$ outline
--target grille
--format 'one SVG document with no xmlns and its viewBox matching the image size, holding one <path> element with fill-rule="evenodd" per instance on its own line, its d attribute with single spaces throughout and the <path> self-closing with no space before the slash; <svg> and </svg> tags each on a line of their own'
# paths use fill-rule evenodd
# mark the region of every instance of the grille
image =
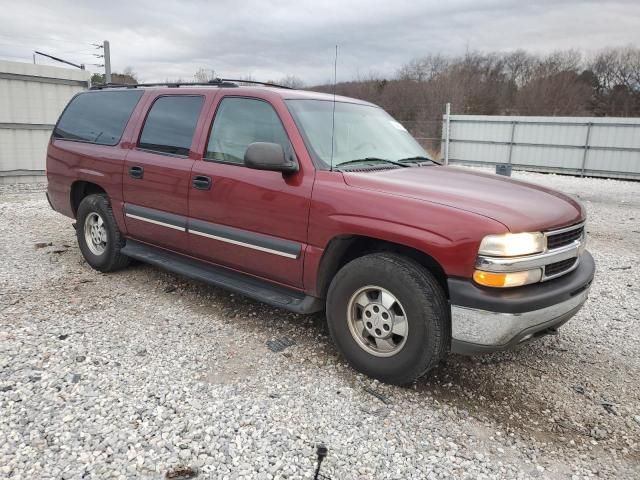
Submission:
<svg viewBox="0 0 640 480">
<path fill-rule="evenodd" d="M 583 234 L 584 226 L 568 231 L 556 234 L 552 234 L 547 237 L 547 246 L 548 250 L 550 250 L 568 245 L 581 238 L 582 234 Z"/>
<path fill-rule="evenodd" d="M 574 266 L 574 265 L 578 258 L 571 258 L 566 260 L 561 261 L 550 264 L 545 267 L 545 276 L 550 277 L 561 273 L 569 269 Z"/>
</svg>

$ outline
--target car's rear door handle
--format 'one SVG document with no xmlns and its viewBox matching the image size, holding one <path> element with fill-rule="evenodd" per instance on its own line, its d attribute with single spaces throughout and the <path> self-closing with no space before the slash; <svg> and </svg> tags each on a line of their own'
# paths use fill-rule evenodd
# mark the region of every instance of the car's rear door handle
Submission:
<svg viewBox="0 0 640 480">
<path fill-rule="evenodd" d="M 210 177 L 202 175 L 197 175 L 193 177 L 192 184 L 194 188 L 202 190 L 210 190 L 212 183 L 212 181 Z"/>
<path fill-rule="evenodd" d="M 144 171 L 143 167 L 137 166 L 133 166 L 129 168 L 129 176 L 135 179 L 139 179 L 143 178 Z"/>
</svg>

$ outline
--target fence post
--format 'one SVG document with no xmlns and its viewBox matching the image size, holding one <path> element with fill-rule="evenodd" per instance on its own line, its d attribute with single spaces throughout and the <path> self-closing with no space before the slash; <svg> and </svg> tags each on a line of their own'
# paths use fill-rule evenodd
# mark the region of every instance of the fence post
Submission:
<svg viewBox="0 0 640 480">
<path fill-rule="evenodd" d="M 444 147 L 445 151 L 444 158 L 444 164 L 447 165 L 449 164 L 449 155 L 450 133 L 450 108 L 451 104 L 449 102 L 446 104 L 445 123 L 445 143 Z"/>
<path fill-rule="evenodd" d="M 585 177 L 585 171 L 587 158 L 589 149 L 590 139 L 591 128 L 593 124 L 590 121 L 587 125 L 587 130 L 585 142 L 582 162 L 581 173 L 581 177 Z"/>
<path fill-rule="evenodd" d="M 512 155 L 514 143 L 517 121 L 512 121 L 511 137 L 510 140 L 509 145 L 508 164 L 511 165 L 512 163 Z"/>
</svg>

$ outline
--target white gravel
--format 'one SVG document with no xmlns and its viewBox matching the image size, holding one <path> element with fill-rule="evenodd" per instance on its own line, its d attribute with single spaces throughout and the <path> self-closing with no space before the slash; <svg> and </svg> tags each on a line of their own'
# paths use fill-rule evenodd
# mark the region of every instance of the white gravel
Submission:
<svg viewBox="0 0 640 480">
<path fill-rule="evenodd" d="M 107 276 L 91 270 L 81 259 L 70 221 L 49 209 L 40 186 L 0 187 L 0 479 L 163 478 L 189 466 L 201 478 L 313 478 L 316 443 L 325 442 L 330 451 L 321 472 L 334 480 L 381 478 L 638 478 L 640 474 L 640 270 L 640 183 L 515 172 L 514 177 L 550 186 L 580 197 L 589 210 L 589 246 L 599 269 L 587 306 L 554 337 L 546 337 L 517 351 L 472 358 L 455 356 L 410 389 L 381 385 L 351 371 L 337 355 L 320 315 L 309 318 L 288 313 L 140 264 Z M 272 353 L 264 343 L 284 336 L 296 343 L 281 353 Z M 366 391 L 365 387 L 383 395 L 388 404 Z"/>
</svg>

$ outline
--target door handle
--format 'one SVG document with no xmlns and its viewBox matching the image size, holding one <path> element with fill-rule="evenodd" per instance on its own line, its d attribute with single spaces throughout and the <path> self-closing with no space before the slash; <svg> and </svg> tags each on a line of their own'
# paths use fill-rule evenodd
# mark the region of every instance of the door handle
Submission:
<svg viewBox="0 0 640 480">
<path fill-rule="evenodd" d="M 212 180 L 209 176 L 199 175 L 195 175 L 197 176 L 193 177 L 192 184 L 194 188 L 202 190 L 210 190 L 212 184 Z"/>
<path fill-rule="evenodd" d="M 129 176 L 135 179 L 142 179 L 143 177 L 144 171 L 143 167 L 137 166 L 133 166 L 129 168 Z"/>
</svg>

